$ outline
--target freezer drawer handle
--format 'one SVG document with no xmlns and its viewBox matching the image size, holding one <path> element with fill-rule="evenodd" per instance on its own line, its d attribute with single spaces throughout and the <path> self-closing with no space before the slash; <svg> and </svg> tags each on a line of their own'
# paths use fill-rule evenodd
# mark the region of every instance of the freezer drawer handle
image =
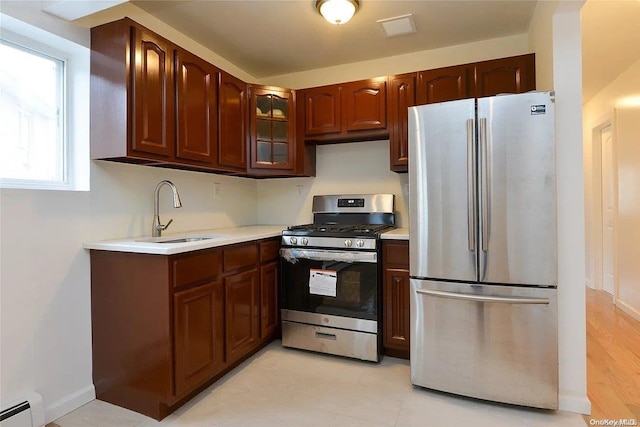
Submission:
<svg viewBox="0 0 640 427">
<path fill-rule="evenodd" d="M 542 298 L 530 298 L 508 297 L 499 297 L 489 296 L 473 295 L 427 290 L 419 289 L 415 291 L 420 294 L 439 297 L 457 299 L 481 302 L 501 303 L 514 304 L 549 304 L 549 300 Z"/>
<path fill-rule="evenodd" d="M 318 338 L 332 340 L 337 340 L 337 338 L 335 334 L 331 334 L 319 332 L 316 331 L 315 333 L 315 337 Z"/>
</svg>

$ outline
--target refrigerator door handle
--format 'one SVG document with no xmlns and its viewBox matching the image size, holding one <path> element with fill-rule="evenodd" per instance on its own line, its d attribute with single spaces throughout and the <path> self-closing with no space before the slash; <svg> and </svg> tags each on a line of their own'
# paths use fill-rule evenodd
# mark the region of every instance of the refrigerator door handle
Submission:
<svg viewBox="0 0 640 427">
<path fill-rule="evenodd" d="M 482 251 L 486 252 L 488 251 L 489 229 L 489 195 L 488 172 L 488 159 L 487 126 L 487 118 L 479 118 L 479 138 L 481 153 L 481 191 L 482 203 L 481 222 L 482 220 L 481 229 L 481 247 Z"/>
<path fill-rule="evenodd" d="M 416 292 L 420 294 L 438 297 L 455 299 L 479 302 L 499 303 L 516 304 L 543 304 L 547 305 L 550 303 L 549 299 L 543 298 L 504 297 L 487 296 L 477 295 L 473 295 L 440 291 L 417 289 Z"/>
<path fill-rule="evenodd" d="M 476 157 L 474 139 L 474 119 L 468 119 L 466 123 L 467 129 L 467 189 L 468 221 L 468 245 L 469 251 L 476 252 L 476 207 L 477 203 L 476 194 L 476 187 L 475 159 Z"/>
</svg>

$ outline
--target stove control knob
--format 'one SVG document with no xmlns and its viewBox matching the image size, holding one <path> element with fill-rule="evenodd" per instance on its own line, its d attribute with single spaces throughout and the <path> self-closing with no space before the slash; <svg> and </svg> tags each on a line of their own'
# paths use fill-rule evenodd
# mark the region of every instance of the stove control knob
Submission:
<svg viewBox="0 0 640 427">
<path fill-rule="evenodd" d="M 301 244 L 305 246 L 308 245 L 308 239 L 305 237 L 304 236 L 301 240 Z"/>
<path fill-rule="evenodd" d="M 365 243 L 364 240 L 359 239 L 359 240 L 356 241 L 356 246 L 360 248 L 362 248 L 363 247 Z"/>
<path fill-rule="evenodd" d="M 346 247 L 351 247 L 353 243 L 351 239 L 346 239 L 344 243 Z"/>
<path fill-rule="evenodd" d="M 289 240 L 289 241 L 292 245 L 296 245 L 297 243 L 297 238 L 295 237 L 291 237 Z"/>
</svg>

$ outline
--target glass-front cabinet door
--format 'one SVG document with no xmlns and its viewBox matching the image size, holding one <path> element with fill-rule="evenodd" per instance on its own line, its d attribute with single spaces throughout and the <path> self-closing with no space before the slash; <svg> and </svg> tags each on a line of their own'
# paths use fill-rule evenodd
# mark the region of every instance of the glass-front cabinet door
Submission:
<svg viewBox="0 0 640 427">
<path fill-rule="evenodd" d="M 293 92 L 283 89 L 259 87 L 252 86 L 251 91 L 252 106 L 251 113 L 252 118 L 251 143 L 251 168 L 262 169 L 293 170 L 294 141 Z"/>
</svg>

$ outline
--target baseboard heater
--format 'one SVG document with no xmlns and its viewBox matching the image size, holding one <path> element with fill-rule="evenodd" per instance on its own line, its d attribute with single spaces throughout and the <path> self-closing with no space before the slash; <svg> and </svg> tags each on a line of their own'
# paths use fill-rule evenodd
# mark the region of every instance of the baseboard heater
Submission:
<svg viewBox="0 0 640 427">
<path fill-rule="evenodd" d="M 27 393 L 24 398 L 4 404 L 2 404 L 0 412 L 0 427 L 43 427 L 45 423 L 43 403 L 41 396 L 34 392 L 32 393 Z"/>
</svg>

